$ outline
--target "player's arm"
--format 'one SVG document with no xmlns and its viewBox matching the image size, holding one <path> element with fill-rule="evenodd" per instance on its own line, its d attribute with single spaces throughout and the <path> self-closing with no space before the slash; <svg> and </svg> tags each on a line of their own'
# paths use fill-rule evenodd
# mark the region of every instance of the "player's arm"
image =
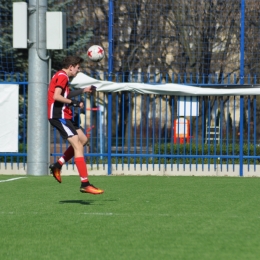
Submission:
<svg viewBox="0 0 260 260">
<path fill-rule="evenodd" d="M 78 90 L 74 90 L 69 93 L 68 97 L 69 99 L 76 96 L 81 95 L 83 93 L 83 89 L 76 89 Z"/>
<path fill-rule="evenodd" d="M 83 102 L 81 102 L 69 99 L 70 98 L 66 98 L 61 94 L 62 92 L 62 88 L 58 86 L 55 89 L 53 97 L 54 100 L 59 102 L 71 105 L 75 107 L 82 107 L 84 106 Z"/>
<path fill-rule="evenodd" d="M 83 88 L 81 89 L 74 90 L 69 93 L 68 97 L 69 99 L 76 96 L 81 95 L 83 93 L 87 92 L 92 93 L 90 92 L 95 91 L 96 87 L 92 85 L 87 87 L 86 86 L 83 90 Z"/>
<path fill-rule="evenodd" d="M 55 89 L 53 97 L 54 100 L 62 103 L 69 104 L 71 103 L 71 100 L 68 98 L 64 98 L 66 97 L 62 96 L 62 87 L 57 86 Z"/>
</svg>

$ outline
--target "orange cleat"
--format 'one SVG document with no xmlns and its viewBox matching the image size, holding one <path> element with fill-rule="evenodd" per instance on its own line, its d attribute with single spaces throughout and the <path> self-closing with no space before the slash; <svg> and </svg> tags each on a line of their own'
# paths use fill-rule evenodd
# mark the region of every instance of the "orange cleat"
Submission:
<svg viewBox="0 0 260 260">
<path fill-rule="evenodd" d="M 50 171 L 54 178 L 60 183 L 62 182 L 61 179 L 61 168 L 58 167 L 54 164 L 53 164 L 49 166 Z"/>
<path fill-rule="evenodd" d="M 81 186 L 80 188 L 80 192 L 85 193 L 89 193 L 95 195 L 101 194 L 104 193 L 104 190 L 102 190 L 90 184 L 88 184 L 88 185 L 84 187 L 85 186 Z"/>
</svg>

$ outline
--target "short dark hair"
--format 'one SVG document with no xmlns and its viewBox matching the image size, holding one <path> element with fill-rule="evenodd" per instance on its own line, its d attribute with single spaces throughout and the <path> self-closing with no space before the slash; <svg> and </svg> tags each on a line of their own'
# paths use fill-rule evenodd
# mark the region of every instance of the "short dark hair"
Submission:
<svg viewBox="0 0 260 260">
<path fill-rule="evenodd" d="M 70 65 L 74 66 L 75 67 L 77 65 L 81 64 L 84 60 L 84 59 L 78 56 L 69 56 L 65 57 L 62 63 L 62 68 L 67 69 L 68 69 Z"/>
</svg>

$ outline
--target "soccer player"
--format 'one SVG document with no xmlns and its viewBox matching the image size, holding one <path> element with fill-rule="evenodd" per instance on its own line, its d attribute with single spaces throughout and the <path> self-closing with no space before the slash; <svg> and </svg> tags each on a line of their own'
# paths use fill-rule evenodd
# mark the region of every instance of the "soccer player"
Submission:
<svg viewBox="0 0 260 260">
<path fill-rule="evenodd" d="M 57 71 L 50 81 L 48 92 L 48 118 L 51 125 L 56 128 L 64 139 L 67 139 L 70 145 L 61 158 L 55 163 L 49 166 L 51 173 L 56 180 L 61 184 L 61 169 L 63 164 L 68 161 L 74 156 L 75 158 L 75 163 L 78 170 L 81 181 L 80 192 L 84 193 L 101 194 L 105 191 L 96 187 L 91 185 L 88 179 L 88 173 L 86 163 L 84 157 L 84 151 L 83 147 L 87 144 L 87 137 L 82 130 L 82 129 L 77 123 L 73 121 L 73 115 L 70 107 L 79 107 L 82 109 L 84 106 L 84 102 L 73 100 L 71 98 L 85 92 L 92 92 L 93 86 L 89 86 L 83 89 L 76 90 L 70 92 L 69 85 L 69 77 L 75 77 L 80 70 L 80 64 L 84 61 L 81 57 L 73 56 L 68 56 L 63 61 L 61 70 Z"/>
</svg>

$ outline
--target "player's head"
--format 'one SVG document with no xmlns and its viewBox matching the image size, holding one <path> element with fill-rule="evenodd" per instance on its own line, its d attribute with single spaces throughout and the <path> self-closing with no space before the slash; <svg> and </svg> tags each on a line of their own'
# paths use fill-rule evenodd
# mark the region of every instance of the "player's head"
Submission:
<svg viewBox="0 0 260 260">
<path fill-rule="evenodd" d="M 84 59 L 78 56 L 68 56 L 63 60 L 62 64 L 62 68 L 65 69 L 69 77 L 74 77 L 80 70 L 80 65 L 84 60 Z"/>
<path fill-rule="evenodd" d="M 84 61 L 84 59 L 78 56 L 69 56 L 65 57 L 62 63 L 62 68 L 68 69 L 70 67 L 68 66 L 72 66 L 76 67 L 74 66 L 79 65 Z"/>
</svg>

